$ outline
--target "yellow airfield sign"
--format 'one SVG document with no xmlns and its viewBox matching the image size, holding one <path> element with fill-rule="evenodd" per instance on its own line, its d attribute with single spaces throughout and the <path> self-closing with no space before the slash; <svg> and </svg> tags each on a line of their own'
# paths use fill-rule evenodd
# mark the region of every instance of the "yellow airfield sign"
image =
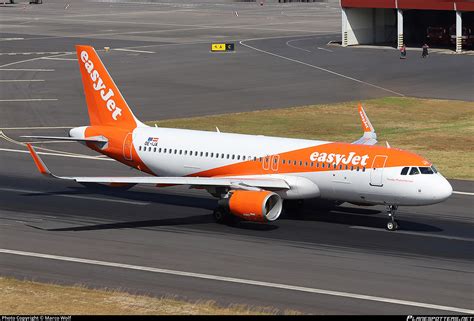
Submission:
<svg viewBox="0 0 474 321">
<path fill-rule="evenodd" d="M 232 43 L 212 43 L 211 46 L 211 51 L 214 52 L 219 52 L 234 51 L 234 44 Z"/>
</svg>

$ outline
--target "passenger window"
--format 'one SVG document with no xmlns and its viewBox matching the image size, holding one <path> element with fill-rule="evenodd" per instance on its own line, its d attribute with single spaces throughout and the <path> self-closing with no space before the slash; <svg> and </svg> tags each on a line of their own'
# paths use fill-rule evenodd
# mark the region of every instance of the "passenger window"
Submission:
<svg viewBox="0 0 474 321">
<path fill-rule="evenodd" d="M 302 161 L 301 162 L 300 160 L 299 165 L 302 166 Z"/>
<path fill-rule="evenodd" d="M 409 170 L 409 167 L 404 167 L 401 172 L 401 175 L 407 175 Z"/>
<path fill-rule="evenodd" d="M 409 175 L 416 175 L 420 173 L 417 167 L 412 167 L 410 171 Z"/>
<path fill-rule="evenodd" d="M 321 166 L 323 168 L 325 168 L 325 164 L 323 162 Z"/>
<path fill-rule="evenodd" d="M 311 161 L 310 166 L 313 167 L 314 163 L 312 162 Z"/>
<path fill-rule="evenodd" d="M 213 157 L 214 155 L 215 154 L 211 152 L 210 155 L 210 157 Z"/>
<path fill-rule="evenodd" d="M 205 154 L 205 157 L 208 157 L 209 153 L 207 151 Z"/>
<path fill-rule="evenodd" d="M 285 164 L 285 160 L 283 158 L 282 160 L 282 164 Z"/>
<path fill-rule="evenodd" d="M 142 149 L 142 146 L 139 146 L 139 151 L 143 150 Z"/>
<path fill-rule="evenodd" d="M 198 151 L 195 151 L 195 154 L 193 155 L 198 156 Z"/>
<path fill-rule="evenodd" d="M 159 147 L 158 152 L 161 153 L 162 149 L 160 148 Z"/>
<path fill-rule="evenodd" d="M 175 149 L 174 152 L 174 154 L 177 154 L 177 149 Z"/>
<path fill-rule="evenodd" d="M 240 155 L 237 155 L 237 160 L 240 160 Z"/>
<path fill-rule="evenodd" d="M 341 170 L 342 169 L 342 165 L 339 165 L 339 169 Z"/>
<path fill-rule="evenodd" d="M 154 152 L 156 152 L 157 148 L 155 146 L 154 148 Z"/>
<path fill-rule="evenodd" d="M 179 150 L 179 154 L 181 155 L 182 154 L 182 150 Z"/>
<path fill-rule="evenodd" d="M 148 150 L 150 153 L 152 149 L 152 147 L 149 147 Z"/>
<path fill-rule="evenodd" d="M 366 169 L 366 167 L 363 167 L 362 170 L 364 173 Z"/>
<path fill-rule="evenodd" d="M 246 156 L 242 156 L 242 160 L 246 161 L 244 160 L 246 160 Z"/>
<path fill-rule="evenodd" d="M 319 168 L 319 163 L 316 163 L 316 167 Z"/>
</svg>

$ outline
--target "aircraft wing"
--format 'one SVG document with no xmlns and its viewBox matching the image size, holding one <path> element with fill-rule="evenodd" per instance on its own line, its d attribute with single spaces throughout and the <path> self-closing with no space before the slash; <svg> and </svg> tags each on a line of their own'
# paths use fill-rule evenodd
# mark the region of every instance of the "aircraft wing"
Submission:
<svg viewBox="0 0 474 321">
<path fill-rule="evenodd" d="M 44 175 L 59 179 L 70 180 L 80 183 L 92 183 L 115 184 L 141 184 L 164 185 L 187 185 L 199 187 L 214 186 L 227 186 L 236 189 L 250 189 L 260 188 L 276 190 L 283 189 L 291 189 L 285 180 L 273 178 L 258 178 L 236 177 L 155 177 L 151 176 L 129 177 L 107 177 L 103 176 L 97 177 L 75 177 L 59 176 L 55 175 L 50 171 L 31 145 L 32 144 L 26 144 L 40 173 Z"/>
<path fill-rule="evenodd" d="M 374 128 L 371 123 L 364 110 L 361 104 L 359 104 L 358 109 L 358 110 L 361 120 L 362 127 L 364 131 L 364 133 L 362 137 L 352 143 L 352 144 L 371 145 L 375 145 L 377 142 L 377 135 Z"/>
</svg>

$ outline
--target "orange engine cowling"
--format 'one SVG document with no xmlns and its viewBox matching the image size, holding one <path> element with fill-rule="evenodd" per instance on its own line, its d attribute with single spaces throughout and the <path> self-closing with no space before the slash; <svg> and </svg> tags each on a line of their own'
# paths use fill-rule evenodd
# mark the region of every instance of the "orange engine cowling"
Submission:
<svg viewBox="0 0 474 321">
<path fill-rule="evenodd" d="M 228 199 L 228 207 L 230 212 L 234 215 L 248 221 L 264 222 L 275 221 L 280 215 L 282 211 L 282 199 L 278 194 L 268 191 L 251 191 L 236 190 L 231 191 L 231 195 Z"/>
</svg>

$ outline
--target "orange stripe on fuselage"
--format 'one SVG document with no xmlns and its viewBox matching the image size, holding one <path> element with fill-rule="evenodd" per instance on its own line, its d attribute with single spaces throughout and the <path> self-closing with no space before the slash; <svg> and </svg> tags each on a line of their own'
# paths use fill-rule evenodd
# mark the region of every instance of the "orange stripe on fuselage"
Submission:
<svg viewBox="0 0 474 321">
<path fill-rule="evenodd" d="M 192 174 L 189 176 L 211 177 L 215 176 L 246 175 L 283 174 L 288 173 L 311 172 L 318 172 L 338 170 L 343 170 L 360 167 L 371 168 L 374 160 L 376 156 L 388 156 L 384 167 L 413 166 L 428 166 L 432 164 L 419 155 L 409 152 L 394 148 L 388 148 L 380 146 L 373 146 L 359 145 L 344 143 L 329 143 L 302 149 L 267 156 L 268 158 L 268 170 L 264 169 L 263 163 L 266 157 L 262 157 L 262 162 L 257 157 L 257 161 L 251 160 L 232 164 Z M 276 159 L 278 164 L 272 164 Z M 381 166 L 374 163 L 376 168 Z M 310 166 L 312 161 L 314 166 Z"/>
</svg>

